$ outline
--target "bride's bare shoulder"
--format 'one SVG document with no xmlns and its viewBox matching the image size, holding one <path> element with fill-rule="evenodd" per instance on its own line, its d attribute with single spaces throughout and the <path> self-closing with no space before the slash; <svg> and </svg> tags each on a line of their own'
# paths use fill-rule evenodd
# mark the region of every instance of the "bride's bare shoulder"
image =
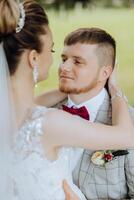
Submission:
<svg viewBox="0 0 134 200">
<path fill-rule="evenodd" d="M 68 113 L 64 111 L 60 110 L 53 108 L 55 109 L 48 109 L 44 117 L 44 127 L 45 135 L 47 132 L 50 137 L 53 133 L 55 136 L 55 133 L 61 131 L 59 130 L 63 130 L 63 127 L 67 126 L 72 120 L 71 121 L 72 117 L 71 114 Z"/>
<path fill-rule="evenodd" d="M 69 115 L 69 116 L 71 115 L 66 112 L 65 111 L 54 108 L 50 108 L 50 110 L 49 108 L 46 114 L 47 119 L 50 120 L 55 119 L 64 118 L 64 117 Z"/>
</svg>

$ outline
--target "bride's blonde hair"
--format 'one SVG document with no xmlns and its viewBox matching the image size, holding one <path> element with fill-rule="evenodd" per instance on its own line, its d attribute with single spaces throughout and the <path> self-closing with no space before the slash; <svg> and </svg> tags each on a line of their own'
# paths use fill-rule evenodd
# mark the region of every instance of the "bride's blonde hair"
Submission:
<svg viewBox="0 0 134 200">
<path fill-rule="evenodd" d="M 19 8 L 17 2 L 14 0 L 1 0 L 0 5 L 0 33 L 4 35 L 7 34 L 14 32 L 15 29 L 17 25 L 19 18 L 20 14 L 19 12 Z"/>
<path fill-rule="evenodd" d="M 24 7 L 25 14 L 25 18 L 24 27 L 17 34 L 16 29 L 17 25 L 19 21 L 20 15 L 19 4 L 17 0 L 0 0 L 0 42 L 4 41 L 3 42 L 3 44 L 7 59 L 9 67 L 10 74 L 13 75 L 15 72 L 18 66 L 21 57 L 24 51 L 28 49 L 30 50 L 34 49 L 39 53 L 43 52 L 42 51 L 43 45 L 40 36 L 48 33 L 48 28 L 49 22 L 46 14 L 44 10 L 36 1 L 32 0 L 25 0 L 22 2 Z"/>
</svg>

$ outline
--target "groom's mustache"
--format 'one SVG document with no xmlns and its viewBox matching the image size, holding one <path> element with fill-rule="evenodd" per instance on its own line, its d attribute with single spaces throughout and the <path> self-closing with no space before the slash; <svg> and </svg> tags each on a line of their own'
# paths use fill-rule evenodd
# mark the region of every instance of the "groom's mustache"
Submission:
<svg viewBox="0 0 134 200">
<path fill-rule="evenodd" d="M 74 80 L 74 77 L 71 75 L 65 72 L 60 72 L 59 75 L 60 80 L 62 78 L 70 79 Z"/>
</svg>

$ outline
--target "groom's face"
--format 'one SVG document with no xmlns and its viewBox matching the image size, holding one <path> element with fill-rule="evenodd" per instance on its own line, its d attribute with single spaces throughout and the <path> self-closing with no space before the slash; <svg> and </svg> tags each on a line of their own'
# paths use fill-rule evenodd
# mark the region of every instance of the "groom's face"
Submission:
<svg viewBox="0 0 134 200">
<path fill-rule="evenodd" d="M 62 63 L 60 64 L 59 71 L 59 86 L 61 91 L 68 93 L 72 93 L 77 94 L 90 91 L 92 89 L 97 86 L 100 69 L 102 68 L 100 68 L 96 52 L 97 45 L 95 44 L 86 44 L 76 43 L 76 44 L 64 47 L 61 57 L 62 59 Z"/>
</svg>

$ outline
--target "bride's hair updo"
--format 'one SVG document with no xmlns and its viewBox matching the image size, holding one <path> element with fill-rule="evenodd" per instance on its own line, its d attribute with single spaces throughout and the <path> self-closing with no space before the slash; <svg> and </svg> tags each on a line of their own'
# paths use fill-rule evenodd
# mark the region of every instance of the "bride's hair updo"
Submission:
<svg viewBox="0 0 134 200">
<path fill-rule="evenodd" d="M 23 52 L 27 49 L 31 50 L 34 49 L 39 53 L 42 51 L 42 43 L 40 35 L 47 34 L 48 23 L 49 24 L 47 16 L 43 9 L 38 3 L 33 0 L 24 0 L 23 2 L 25 13 L 25 18 L 24 27 L 17 34 L 16 29 L 16 28 L 20 18 L 20 15 L 19 4 L 17 0 L 0 0 L 0 42 L 3 42 L 4 48 L 6 55 L 9 67 L 10 74 L 13 75 L 16 70 L 20 60 L 20 58 Z"/>
</svg>

